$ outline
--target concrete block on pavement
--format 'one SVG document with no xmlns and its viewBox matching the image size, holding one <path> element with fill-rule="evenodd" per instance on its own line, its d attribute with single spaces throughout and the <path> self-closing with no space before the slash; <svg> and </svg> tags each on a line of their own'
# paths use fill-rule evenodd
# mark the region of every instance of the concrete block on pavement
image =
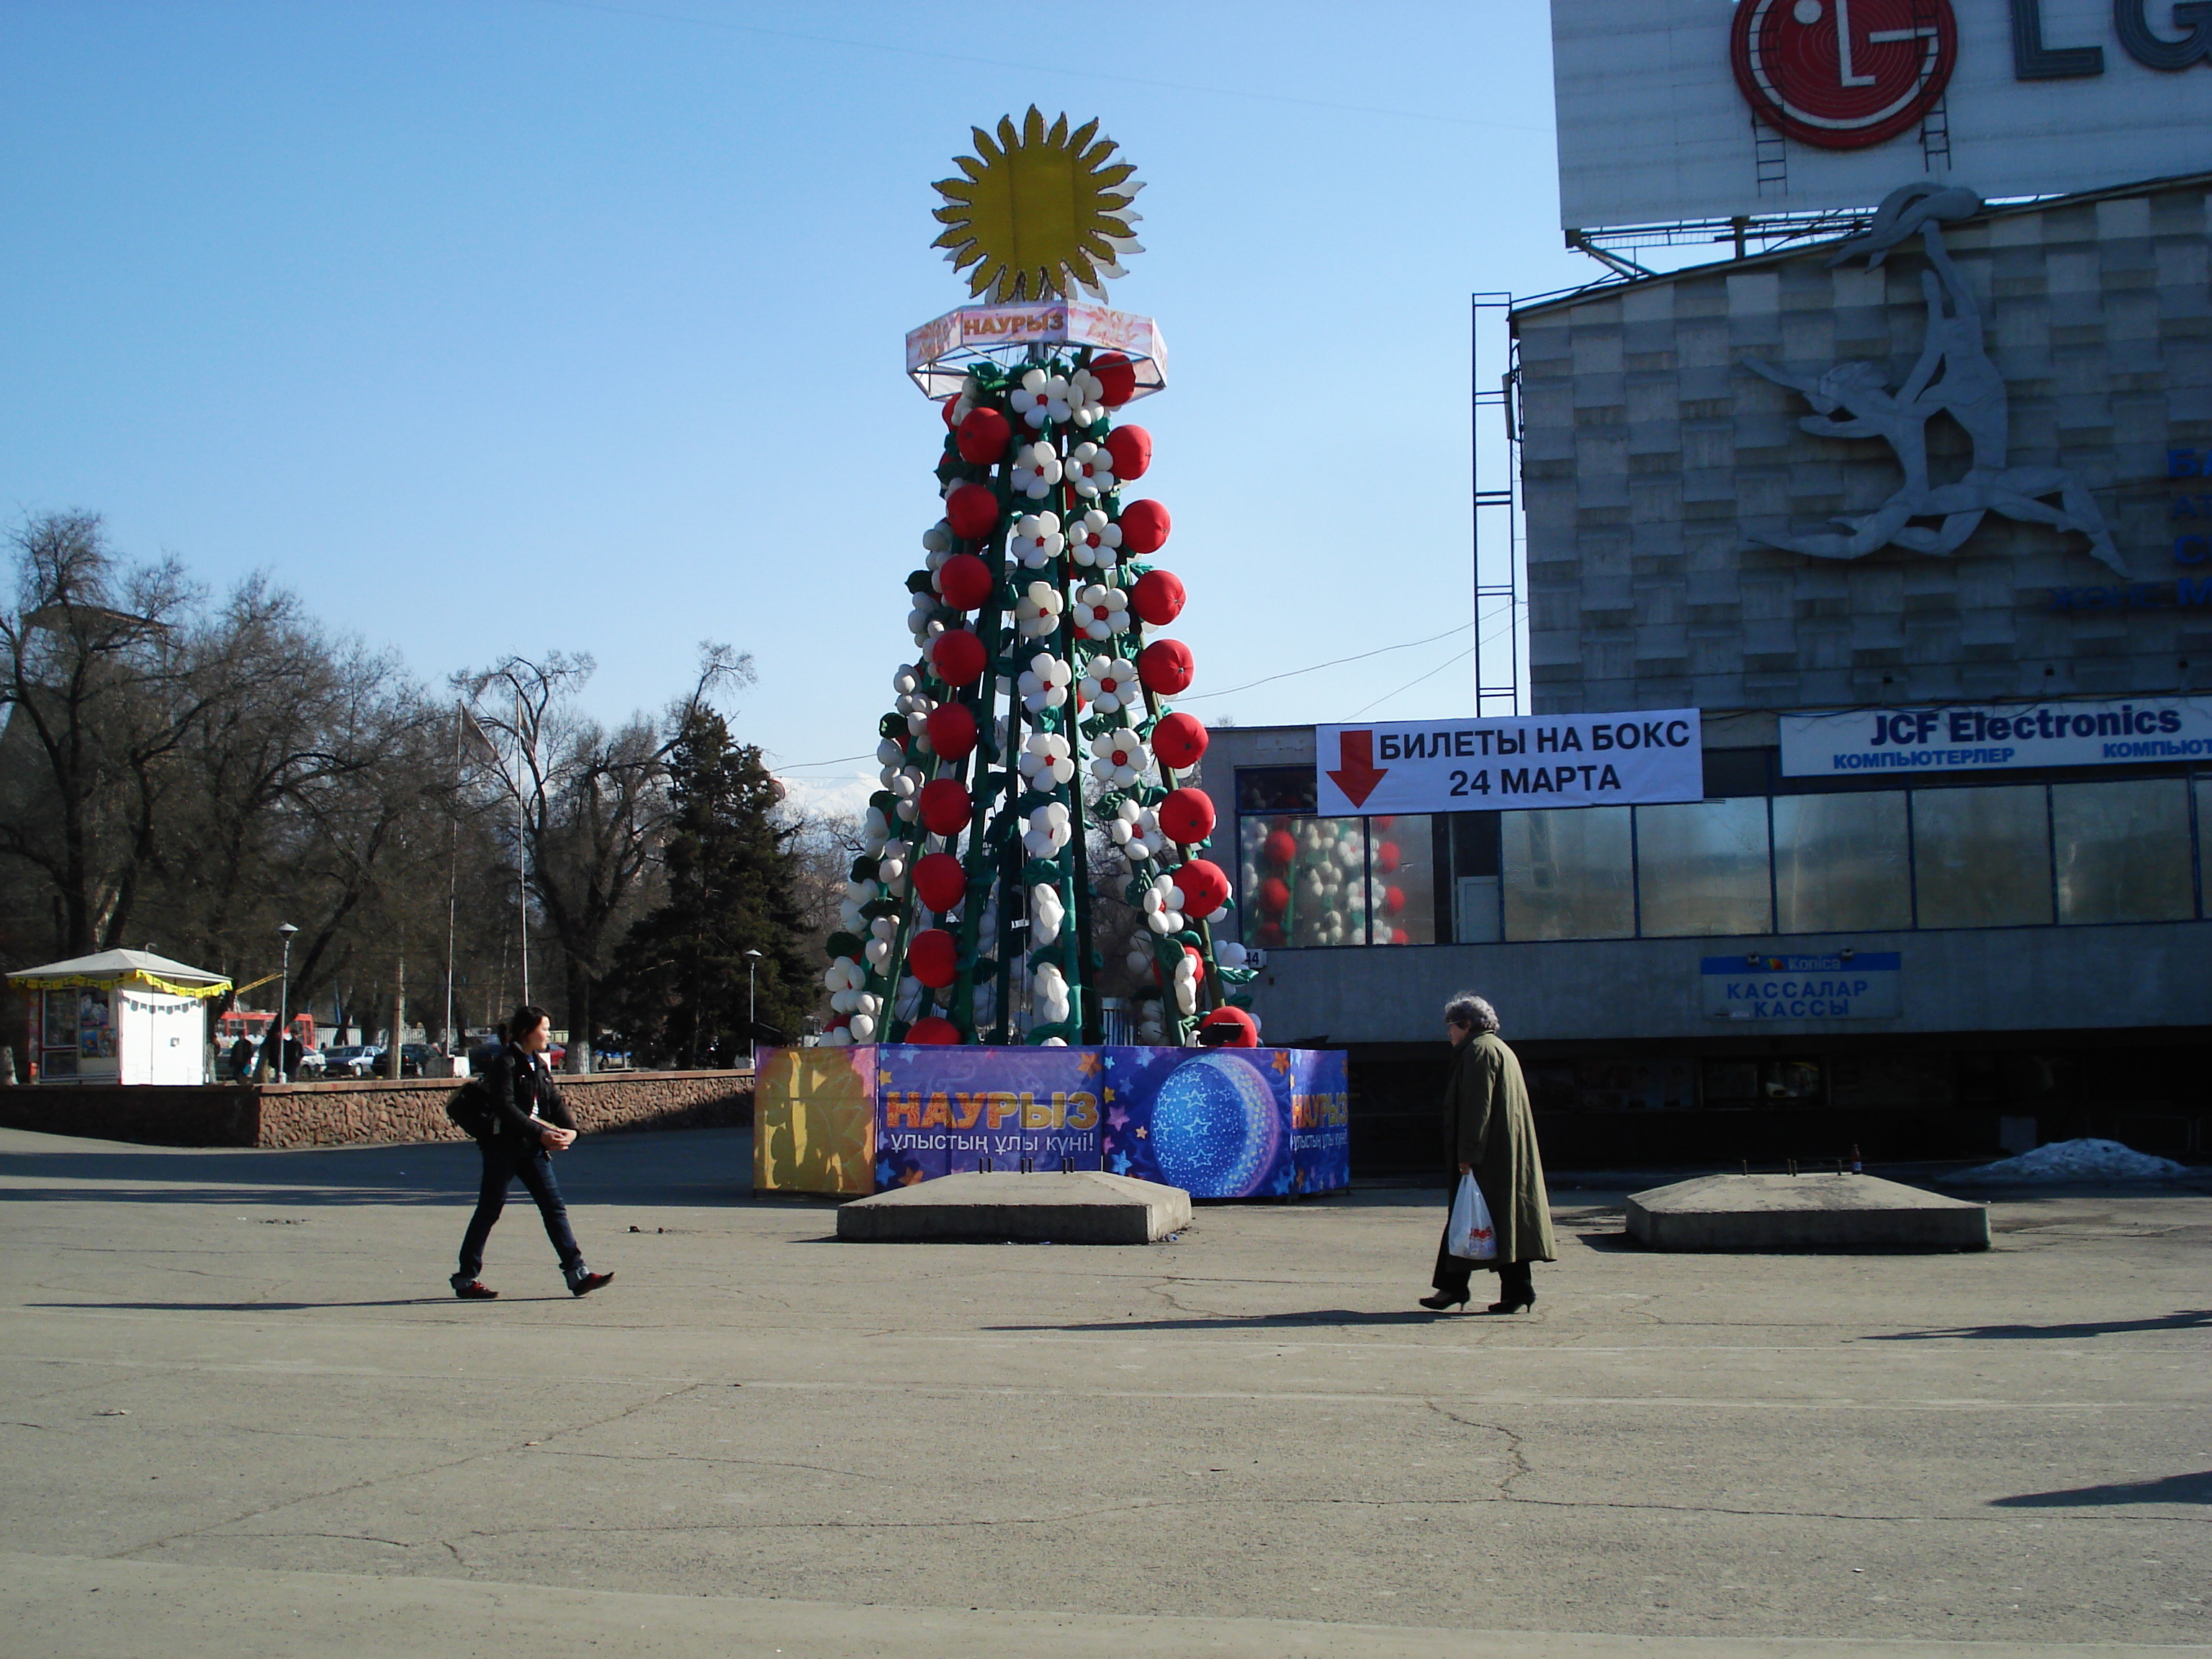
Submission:
<svg viewBox="0 0 2212 1659">
<path fill-rule="evenodd" d="M 1865 1175 L 1803 1175 L 1707 1176 L 1632 1194 L 1626 1200 L 1626 1231 L 1631 1239 L 1657 1250 L 1722 1252 L 1881 1247 L 1984 1251 L 1990 1247 L 1987 1207 Z"/>
<path fill-rule="evenodd" d="M 1095 1244 L 1144 1244 L 1158 1241 L 1188 1225 L 1193 1217 L 1189 1194 L 1179 1188 L 1098 1170 L 1067 1173 L 966 1173 L 934 1179 L 844 1204 L 837 1212 L 837 1237 L 864 1242 L 993 1241 Z"/>
</svg>

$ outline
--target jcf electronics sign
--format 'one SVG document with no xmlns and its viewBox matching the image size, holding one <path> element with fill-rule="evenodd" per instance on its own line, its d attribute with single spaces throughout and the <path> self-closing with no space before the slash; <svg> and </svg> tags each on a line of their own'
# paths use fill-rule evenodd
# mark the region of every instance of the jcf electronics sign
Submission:
<svg viewBox="0 0 2212 1659">
<path fill-rule="evenodd" d="M 1364 726 L 1337 725 L 1316 727 L 1318 811 L 1330 817 L 1680 802 L 1704 798 L 1699 713 L 1696 708 Z"/>
<path fill-rule="evenodd" d="M 1779 716 L 1783 775 L 1805 776 L 1850 772 L 2010 769 L 2039 767 L 2139 764 L 2212 757 L 2212 698 L 2181 697 L 2094 702 L 1966 705 L 1939 708 L 1874 709 Z"/>
</svg>

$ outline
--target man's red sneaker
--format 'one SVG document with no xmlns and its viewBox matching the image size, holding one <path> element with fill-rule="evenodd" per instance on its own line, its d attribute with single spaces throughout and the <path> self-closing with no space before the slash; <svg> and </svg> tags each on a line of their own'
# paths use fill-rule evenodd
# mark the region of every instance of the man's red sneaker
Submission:
<svg viewBox="0 0 2212 1659">
<path fill-rule="evenodd" d="M 457 1298 L 465 1300 L 484 1300 L 497 1299 L 500 1292 L 483 1285 L 481 1281 L 471 1280 L 463 1284 L 457 1284 L 454 1287 Z"/>
<path fill-rule="evenodd" d="M 574 1297 L 582 1297 L 611 1282 L 614 1276 L 612 1273 L 588 1273 L 570 1281 L 569 1288 Z"/>
</svg>

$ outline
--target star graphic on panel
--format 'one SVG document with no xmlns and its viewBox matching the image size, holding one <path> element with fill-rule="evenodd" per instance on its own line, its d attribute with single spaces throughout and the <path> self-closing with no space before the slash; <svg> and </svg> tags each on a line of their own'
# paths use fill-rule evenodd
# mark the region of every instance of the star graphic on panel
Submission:
<svg viewBox="0 0 2212 1659">
<path fill-rule="evenodd" d="M 887 1158 L 878 1161 L 875 1172 L 875 1182 L 879 1190 L 886 1188 L 892 1184 L 896 1172 L 895 1167 Z"/>
<path fill-rule="evenodd" d="M 921 1170 L 917 1165 L 907 1169 L 901 1172 L 897 1184 L 902 1187 L 909 1187 L 920 1183 L 926 1178 Z"/>
<path fill-rule="evenodd" d="M 1121 1175 L 1127 1175 L 1131 1168 L 1131 1161 L 1126 1154 L 1117 1152 L 1113 1153 L 1109 1160 L 1112 1166 L 1112 1172 Z"/>
<path fill-rule="evenodd" d="M 1126 1127 L 1129 1121 L 1127 1113 L 1118 1106 L 1108 1113 L 1108 1121 L 1109 1127 L 1119 1130 Z"/>
<path fill-rule="evenodd" d="M 1079 1071 L 1081 1075 L 1090 1076 L 1097 1074 L 1101 1069 L 1101 1056 L 1094 1053 L 1085 1052 L 1079 1054 Z"/>
<path fill-rule="evenodd" d="M 1139 1126 L 1135 1131 L 1136 1137 L 1141 1139 L 1148 1138 L 1148 1128 L 1145 1126 Z"/>
<path fill-rule="evenodd" d="M 1271 1054 L 1270 1062 L 1276 1072 L 1279 1074 L 1285 1074 L 1291 1070 L 1291 1059 L 1289 1052 L 1284 1049 L 1276 1049 Z"/>
</svg>

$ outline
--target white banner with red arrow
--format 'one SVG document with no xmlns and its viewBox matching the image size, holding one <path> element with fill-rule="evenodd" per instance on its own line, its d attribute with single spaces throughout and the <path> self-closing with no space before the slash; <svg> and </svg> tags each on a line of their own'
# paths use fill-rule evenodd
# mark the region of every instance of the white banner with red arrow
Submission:
<svg viewBox="0 0 2212 1659">
<path fill-rule="evenodd" d="M 1327 817 L 1692 802 L 1704 799 L 1700 712 L 1692 708 L 1316 726 L 1318 811 Z"/>
</svg>

